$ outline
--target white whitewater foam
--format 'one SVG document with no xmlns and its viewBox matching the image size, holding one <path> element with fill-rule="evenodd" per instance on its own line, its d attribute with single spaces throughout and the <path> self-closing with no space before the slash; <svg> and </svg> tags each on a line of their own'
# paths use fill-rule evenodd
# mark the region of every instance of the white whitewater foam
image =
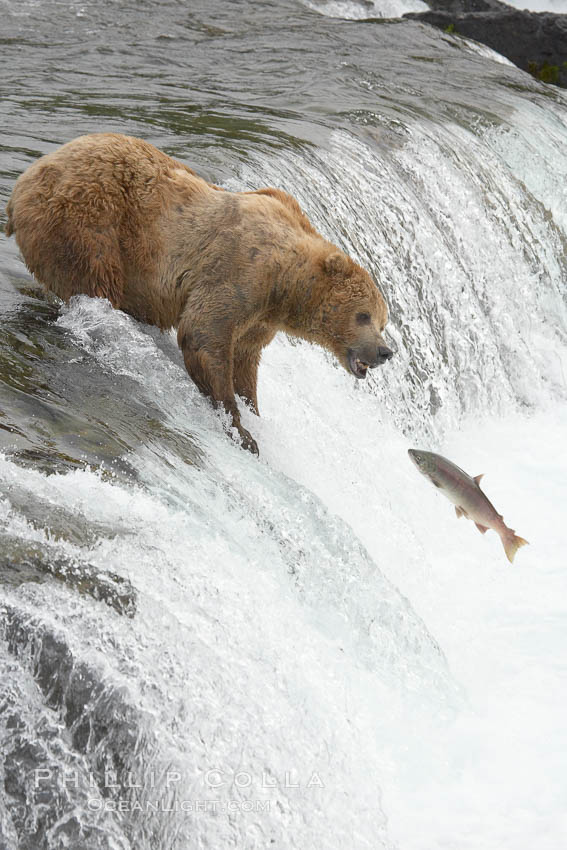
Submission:
<svg viewBox="0 0 567 850">
<path fill-rule="evenodd" d="M 489 127 L 482 134 L 482 140 L 492 149 L 542 206 L 548 216 L 561 227 L 563 233 L 567 235 L 567 148 L 565 142 L 567 134 L 567 94 L 558 90 L 557 94 L 560 104 L 550 100 L 544 104 L 539 101 L 524 100 L 515 111 L 513 124 Z"/>
<path fill-rule="evenodd" d="M 401 18 L 405 13 L 426 11 L 430 8 L 421 0 L 301 0 L 306 6 L 326 16 L 339 18 L 360 20 L 371 18 Z"/>
<path fill-rule="evenodd" d="M 472 474 L 486 473 L 482 486 L 506 519 L 530 544 L 519 551 L 512 566 L 507 563 L 499 539 L 489 531 L 483 538 L 469 521 L 457 520 L 452 506 L 423 479 L 405 504 L 429 567 L 426 581 L 420 581 L 417 570 L 412 579 L 413 590 L 402 584 L 412 602 L 419 595 L 428 611 L 418 609 L 438 636 L 456 677 L 465 687 L 470 707 L 434 741 L 430 739 L 426 758 L 417 750 L 410 758 L 404 777 L 396 776 L 392 786 L 383 780 L 384 806 L 393 834 L 405 850 L 503 850 L 527 850 L 534 847 L 555 850 L 567 844 L 567 824 L 562 793 L 567 762 L 567 735 L 563 710 L 567 697 L 567 590 L 565 508 L 567 501 L 567 455 L 564 449 L 567 409 L 563 407 L 528 418 L 507 417 L 501 420 L 472 421 L 446 439 L 442 449 Z"/>
<path fill-rule="evenodd" d="M 567 0 L 506 0 L 507 4 L 519 9 L 524 9 L 535 12 L 550 12 L 558 14 L 567 14 Z"/>
<path fill-rule="evenodd" d="M 496 534 L 481 535 L 416 471 L 405 453 L 412 444 L 383 419 L 380 402 L 313 347 L 278 339 L 266 352 L 260 380 L 261 420 L 244 410 L 245 424 L 259 437 L 260 462 L 232 445 L 219 427 L 203 433 L 204 469 L 162 462 L 141 446 L 131 460 L 143 480 L 137 486 L 108 482 L 88 470 L 49 476 L 0 461 L 3 493 L 17 487 L 117 532 L 85 548 L 60 541 L 61 552 L 127 576 L 139 591 L 139 608 L 133 622 L 113 615 L 63 587 L 31 586 L 5 594 L 66 630 L 75 655 L 97 665 L 152 719 L 152 730 L 171 750 L 172 766 L 183 775 L 178 789 L 182 798 L 269 802 L 267 809 L 182 820 L 170 814 L 166 839 L 184 835 L 207 846 L 263 847 L 270 837 L 282 846 L 316 850 L 348 844 L 356 829 L 357 847 L 390 847 L 393 840 L 406 850 L 502 848 L 557 850 L 563 839 L 562 778 L 567 767 L 565 740 L 567 577 L 564 567 L 567 460 L 563 448 L 567 409 L 559 406 L 523 419 L 520 415 L 470 421 L 435 446 L 473 474 L 487 473 L 482 486 L 511 526 L 530 541 L 510 567 Z M 120 328 L 110 372 L 126 367 L 171 412 L 170 426 L 204 416 L 213 424 L 217 414 L 196 408 L 180 362 L 169 369 L 150 342 L 138 366 L 130 364 L 131 345 L 138 347 L 139 326 L 97 301 L 76 300 L 62 320 L 87 340 L 93 317 Z M 357 540 L 427 625 L 428 633 L 396 607 L 406 642 L 401 656 L 397 636 L 386 646 L 380 636 L 385 586 L 375 570 L 358 570 Z M 373 661 L 358 635 L 363 596 L 375 612 L 376 622 L 365 621 L 369 639 L 384 647 L 384 659 Z M 464 703 L 445 689 L 444 661 L 424 638 L 434 634 L 465 697 Z M 41 535 L 12 514 L 4 501 L 0 518 L 20 537 L 40 540 Z M 222 787 L 208 790 L 202 778 L 210 768 L 222 770 Z M 235 778 L 240 770 L 253 787 L 238 788 Z M 271 787 L 261 786 L 267 770 Z M 183 381 L 188 401 L 178 394 Z"/>
</svg>

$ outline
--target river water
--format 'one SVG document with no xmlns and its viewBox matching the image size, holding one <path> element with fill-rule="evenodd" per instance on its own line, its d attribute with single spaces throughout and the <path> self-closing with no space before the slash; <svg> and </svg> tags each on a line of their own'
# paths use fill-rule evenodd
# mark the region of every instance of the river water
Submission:
<svg viewBox="0 0 567 850">
<path fill-rule="evenodd" d="M 81 133 L 109 130 L 143 137 L 230 190 L 279 185 L 297 197 L 317 228 L 373 272 L 391 307 L 389 338 L 397 357 L 362 384 L 346 374 L 320 349 L 280 337 L 265 351 L 259 382 L 260 419 L 243 410 L 243 422 L 259 441 L 259 461 L 227 438 L 221 420 L 187 377 L 174 339 L 86 297 L 64 305 L 46 296 L 26 271 L 13 240 L 0 237 L 0 736 L 0 847 L 9 850 L 187 850 L 195 848 L 399 848 L 403 850 L 513 850 L 565 847 L 567 583 L 565 568 L 567 309 L 567 95 L 533 80 L 482 46 L 410 22 L 343 20 L 376 5 L 314 2 L 100 2 L 1 0 L 0 200 L 3 209 L 17 175 L 39 156 Z M 530 541 L 511 568 L 494 533 L 481 537 L 415 470 L 405 454 L 410 445 L 442 451 L 474 475 L 486 472 L 485 489 L 509 523 Z"/>
</svg>

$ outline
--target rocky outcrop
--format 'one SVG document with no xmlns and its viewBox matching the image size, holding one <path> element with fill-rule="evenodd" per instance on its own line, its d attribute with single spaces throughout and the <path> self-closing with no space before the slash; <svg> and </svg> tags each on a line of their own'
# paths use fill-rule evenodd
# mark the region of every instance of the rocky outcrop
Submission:
<svg viewBox="0 0 567 850">
<path fill-rule="evenodd" d="M 426 0 L 427 4 L 431 10 L 438 12 L 445 12 L 457 15 L 468 13 L 491 12 L 502 12 L 511 11 L 512 7 L 508 4 L 499 0 Z"/>
<path fill-rule="evenodd" d="M 481 42 L 506 57 L 516 65 L 544 82 L 553 83 L 567 88 L 567 14 L 539 13 L 516 9 L 496 0 L 430 0 L 431 11 L 420 13 L 408 13 L 403 17 L 425 22 L 449 32 Z"/>
</svg>

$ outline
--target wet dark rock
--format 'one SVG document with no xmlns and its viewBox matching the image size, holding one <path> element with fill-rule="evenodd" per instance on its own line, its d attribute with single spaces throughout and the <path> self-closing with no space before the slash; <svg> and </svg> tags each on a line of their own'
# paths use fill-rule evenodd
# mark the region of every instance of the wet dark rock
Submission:
<svg viewBox="0 0 567 850">
<path fill-rule="evenodd" d="M 9 501 L 12 512 L 16 512 L 24 517 L 26 521 L 36 529 L 44 533 L 46 540 L 56 542 L 63 540 L 80 547 L 93 546 L 103 538 L 114 539 L 119 534 L 124 535 L 129 533 L 126 523 L 117 521 L 112 524 L 100 522 L 70 510 L 57 503 L 48 502 L 38 494 L 12 482 L 3 488 L 3 494 Z M 30 541 L 22 540 L 21 544 L 24 548 Z M 0 555 L 0 565 L 2 560 Z M 13 460 L 18 461 L 12 456 Z"/>
<path fill-rule="evenodd" d="M 81 594 L 106 604 L 120 614 L 133 617 L 136 610 L 136 592 L 128 580 L 113 573 L 102 571 L 89 564 L 75 561 L 58 553 L 49 546 L 25 541 L 0 533 L 0 584 L 18 586 L 26 582 L 42 582 L 55 579 L 64 583 Z"/>
<path fill-rule="evenodd" d="M 127 375 L 109 375 L 91 352 L 86 352 L 68 332 L 57 323 L 61 304 L 49 302 L 40 290 L 18 286 L 16 290 L 25 297 L 21 303 L 12 304 L 14 291 L 0 292 L 0 310 L 4 307 L 0 329 L 0 451 L 7 453 L 14 462 L 46 474 L 63 473 L 88 467 L 107 479 L 137 480 L 138 474 L 128 458 L 141 444 L 161 452 L 164 446 L 189 466 L 202 465 L 203 454 L 190 431 L 178 433 L 165 422 L 163 411 L 149 399 L 138 399 L 138 384 Z M 164 347 L 164 338 L 157 329 L 147 328 L 147 333 L 158 347 Z"/>
<path fill-rule="evenodd" d="M 117 477 L 127 478 L 135 481 L 137 477 L 136 470 L 125 460 L 118 456 L 101 463 L 92 462 L 86 459 L 79 459 L 54 449 L 41 447 L 30 447 L 14 450 L 7 450 L 6 453 L 16 465 L 37 470 L 46 475 L 55 474 L 61 474 L 78 469 L 90 469 L 98 472 L 103 480 L 112 480 Z"/>
<path fill-rule="evenodd" d="M 136 808 L 115 814 L 118 801 L 139 802 L 172 799 L 167 780 L 167 771 L 181 768 L 164 743 L 155 733 L 155 717 L 143 709 L 125 681 L 118 681 L 93 654 L 68 642 L 68 631 L 13 603 L 0 603 L 0 746 L 3 758 L 0 768 L 0 781 L 10 805 L 0 820 L 0 850 L 4 850 L 3 840 L 10 850 L 52 850 L 66 847 L 75 850 L 127 850 L 134 847 L 172 847 L 172 842 L 162 836 L 176 815 L 164 819 L 160 812 L 149 816 Z M 105 800 L 116 805 L 101 805 Z M 101 804 L 91 807 L 90 800 Z"/>
<path fill-rule="evenodd" d="M 50 850 L 54 847 L 71 847 L 82 850 L 107 850 L 132 847 L 123 834 L 136 828 L 126 823 L 117 824 L 102 808 L 90 808 L 88 800 L 113 797 L 117 786 L 106 778 L 111 774 L 120 785 L 121 796 L 128 796 L 127 771 L 132 770 L 141 775 L 140 742 L 145 740 L 147 723 L 142 713 L 128 701 L 121 689 L 105 681 L 98 669 L 77 658 L 66 642 L 64 635 L 14 606 L 4 604 L 0 609 L 0 647 L 4 674 L 0 681 L 0 703 L 3 707 L 3 722 L 0 726 L 0 741 L 3 753 L 2 777 L 5 792 L 10 802 L 10 818 L 0 825 L 0 849 L 4 837 L 16 842 L 9 846 L 27 850 Z M 62 723 L 67 731 L 61 736 Z"/>
<path fill-rule="evenodd" d="M 445 31 L 481 42 L 507 58 L 521 69 L 528 72 L 541 81 L 567 87 L 567 14 L 540 13 L 516 9 L 496 0 L 430 0 L 431 11 L 420 13 L 407 13 L 404 17 L 430 24 Z"/>
<path fill-rule="evenodd" d="M 511 11 L 512 7 L 508 4 L 499 0 L 425 0 L 430 7 L 431 10 L 439 12 L 447 12 L 453 14 L 458 14 L 482 12 L 500 12 L 504 13 Z"/>
</svg>

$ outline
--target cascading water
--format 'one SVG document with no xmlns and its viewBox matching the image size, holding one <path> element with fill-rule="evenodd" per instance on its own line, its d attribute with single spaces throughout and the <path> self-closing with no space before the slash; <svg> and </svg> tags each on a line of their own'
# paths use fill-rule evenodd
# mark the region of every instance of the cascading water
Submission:
<svg viewBox="0 0 567 850">
<path fill-rule="evenodd" d="M 243 422 L 259 441 L 259 461 L 228 439 L 222 419 L 188 380 L 173 334 L 160 334 L 97 300 L 78 298 L 65 306 L 48 299 L 25 272 L 12 241 L 2 238 L 0 274 L 0 671 L 0 848 L 183 850 L 187 848 L 505 848 L 560 847 L 566 742 L 563 728 L 566 585 L 557 533 L 564 502 L 567 344 L 567 100 L 561 91 L 545 87 L 459 39 L 413 24 L 365 25 L 321 16 L 301 4 L 142 4 L 128 15 L 109 2 L 94 5 L 47 3 L 39 20 L 34 4 L 7 5 L 10 106 L 2 112 L 5 142 L 0 148 L 1 196 L 6 201 L 15 178 L 36 156 L 82 132 L 106 129 L 143 136 L 231 190 L 277 185 L 295 195 L 317 227 L 372 272 L 390 304 L 395 359 L 364 384 L 356 383 L 323 350 L 280 337 L 265 352 L 260 374 L 260 419 L 243 409 Z M 441 450 L 474 474 L 486 472 L 488 494 L 529 543 L 509 569 L 495 535 L 482 537 L 419 479 L 405 455 L 410 444 Z"/>
<path fill-rule="evenodd" d="M 276 157 L 268 165 L 267 181 L 289 186 L 313 216 L 319 228 L 375 274 L 390 304 L 394 322 L 390 332 L 400 354 L 373 384 L 378 385 L 382 404 L 399 427 L 416 434 L 422 424 L 431 428 L 436 420 L 430 416 L 442 410 L 443 425 L 458 421 L 463 412 L 480 409 L 497 412 L 518 401 L 529 404 L 554 393 L 563 394 L 565 387 L 557 353 L 566 342 L 567 313 L 563 289 L 567 271 L 564 234 L 541 203 L 523 187 L 513 173 L 503 172 L 502 159 L 486 147 L 486 134 L 498 145 L 498 133 L 492 125 L 480 129 L 480 138 L 460 125 L 399 126 L 369 129 L 367 144 L 341 133 L 331 137 L 331 151 Z M 535 338 L 549 336 L 548 325 L 558 345 L 539 346 Z M 250 168 L 247 185 L 251 187 L 258 165 Z"/>
</svg>

